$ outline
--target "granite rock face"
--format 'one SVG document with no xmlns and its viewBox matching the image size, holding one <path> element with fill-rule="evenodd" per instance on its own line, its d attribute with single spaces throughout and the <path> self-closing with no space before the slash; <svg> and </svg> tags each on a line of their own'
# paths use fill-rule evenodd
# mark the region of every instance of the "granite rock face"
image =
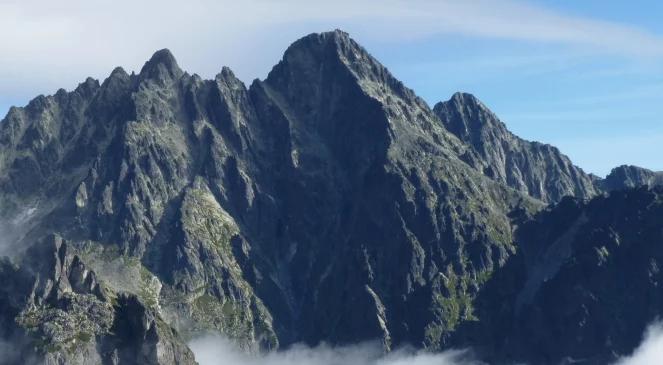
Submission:
<svg viewBox="0 0 663 365">
<path fill-rule="evenodd" d="M 512 252 L 510 211 L 518 207 L 535 208 L 538 203 L 481 175 L 460 157 L 469 149 L 442 127 L 426 104 L 398 81 L 382 66 L 343 32 L 310 35 L 293 44 L 265 81 L 254 83 L 250 89 L 259 120 L 270 121 L 279 132 L 274 141 L 260 145 L 274 147 L 270 154 L 276 157 L 262 189 L 270 186 L 270 191 L 277 213 L 263 228 L 264 256 L 275 270 L 274 284 L 284 295 L 280 303 L 274 301 L 274 295 L 262 294 L 277 322 L 293 324 L 281 330 L 283 341 L 352 343 L 364 338 L 381 338 L 386 348 L 406 342 L 438 348 L 459 322 L 472 316 L 471 299 L 481 286 L 479 278 L 489 276 Z"/>
<path fill-rule="evenodd" d="M 163 321 L 156 312 L 148 308 L 133 295 L 118 293 L 100 283 L 95 273 L 87 268 L 79 256 L 73 253 L 71 246 L 60 237 L 51 235 L 29 248 L 23 260 L 17 265 L 5 260 L 0 263 L 0 278 L 3 283 L 0 299 L 3 338 L 11 340 L 14 344 L 14 351 L 8 354 L 3 353 L 2 363 L 86 364 L 195 364 L 193 356 L 174 330 Z"/>
<path fill-rule="evenodd" d="M 568 198 L 544 212 L 520 229 L 517 240 L 521 249 L 486 286 L 476 303 L 479 321 L 467 324 L 456 333 L 456 343 L 474 347 L 493 363 L 516 363 L 524 361 L 540 364 L 603 364 L 615 362 L 619 356 L 631 353 L 640 343 L 648 325 L 660 318 L 662 301 L 660 262 L 663 257 L 663 238 L 661 232 L 663 213 L 663 189 L 642 187 L 632 190 L 615 191 L 608 196 L 596 198 L 587 203 Z"/>
<path fill-rule="evenodd" d="M 23 108 L 12 108 L 0 125 L 0 229 L 2 254 L 13 256 L 0 266 L 0 273 L 8 284 L 0 291 L 1 339 L 18 343 L 17 360 L 35 356 L 53 363 L 108 364 L 186 364 L 195 361 L 184 343 L 195 336 L 215 331 L 230 338 L 247 351 L 276 350 L 298 342 L 344 344 L 379 339 L 386 351 L 404 344 L 435 350 L 484 342 L 457 340 L 478 322 L 493 331 L 484 311 L 484 293 L 512 271 L 530 243 L 551 244 L 540 237 L 527 236 L 528 228 L 551 214 L 536 212 L 568 195 L 586 199 L 611 189 L 573 165 L 553 147 L 525 141 L 513 135 L 487 108 L 470 95 L 458 94 L 433 110 L 344 32 L 337 31 L 306 36 L 292 44 L 265 80 L 255 80 L 248 88 L 226 67 L 211 81 L 181 70 L 169 50 L 157 51 L 137 75 L 116 68 L 102 84 L 89 78 L 73 91 L 38 97 Z M 84 325 L 80 334 L 71 327 L 74 322 Z M 553 259 L 557 266 L 573 255 Z M 639 175 L 634 185 L 648 180 Z"/>
<path fill-rule="evenodd" d="M 434 110 L 446 128 L 461 140 L 469 145 L 480 157 L 476 167 L 489 177 L 545 202 L 554 204 L 566 196 L 590 198 L 596 195 L 600 190 L 595 187 L 593 178 L 571 162 L 569 158 L 563 154 L 555 146 L 523 140 L 511 133 L 495 114 L 471 94 L 455 93 L 450 100 L 436 104 Z"/>
<path fill-rule="evenodd" d="M 19 251 L 53 231 L 71 243 L 80 258 L 112 291 L 132 296 L 127 306 L 140 304 L 185 338 L 214 330 L 232 338 L 248 350 L 271 349 L 297 342 L 313 344 L 323 340 L 339 344 L 379 338 L 387 349 L 403 343 L 439 348 L 458 324 L 472 317 L 472 301 L 485 279 L 513 253 L 511 210 L 536 210 L 542 204 L 482 175 L 466 161 L 473 151 L 445 129 L 431 109 L 346 34 L 340 31 L 310 35 L 294 43 L 264 81 L 255 81 L 248 89 L 226 67 L 211 81 L 182 71 L 168 50 L 158 51 L 136 75 L 117 69 L 102 83 L 89 79 L 73 91 L 34 99 L 26 108 L 13 108 L 0 126 L 0 205 L 13 246 Z"/>
<path fill-rule="evenodd" d="M 468 161 L 487 176 L 546 203 L 556 203 L 566 196 L 589 199 L 603 193 L 648 185 L 653 186 L 663 184 L 663 173 L 653 171 L 635 166 L 625 165 L 614 168 L 608 176 L 602 178 L 586 173 L 580 168 L 574 165 L 567 156 L 561 153 L 556 147 L 543 143 L 527 141 L 513 134 L 499 118 L 474 96 L 466 93 L 456 93 L 447 101 L 437 103 L 433 109 L 446 129 L 452 133 L 472 149 L 478 159 L 469 158 Z"/>
</svg>

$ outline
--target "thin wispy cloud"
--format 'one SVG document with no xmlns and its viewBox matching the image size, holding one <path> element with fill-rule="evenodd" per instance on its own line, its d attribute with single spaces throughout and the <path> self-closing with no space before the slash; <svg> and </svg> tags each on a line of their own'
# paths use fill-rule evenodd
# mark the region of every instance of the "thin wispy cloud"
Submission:
<svg viewBox="0 0 663 365">
<path fill-rule="evenodd" d="M 564 14 L 544 8 L 513 1 L 484 0 L 468 2 L 441 2 L 438 9 L 428 9 L 442 11 L 438 17 L 442 24 L 447 23 L 446 31 L 493 38 L 499 38 L 586 45 L 605 50 L 638 56 L 663 56 L 663 37 L 629 25 Z"/>
<path fill-rule="evenodd" d="M 180 1 L 93 1 L 71 0 L 54 3 L 34 0 L 11 0 L 0 3 L 0 47 L 4 52 L 0 61 L 1 93 L 10 93 L 26 84 L 32 89 L 63 82 L 70 85 L 87 73 L 101 77 L 119 63 L 130 69 L 138 69 L 152 51 L 166 46 L 173 49 L 184 65 L 205 76 L 211 76 L 227 63 L 246 80 L 263 76 L 278 59 L 281 51 L 293 37 L 304 32 L 342 27 L 360 38 L 389 42 L 400 42 L 446 34 L 455 34 L 474 37 L 588 46 L 600 52 L 612 52 L 635 57 L 663 57 L 663 37 L 629 25 L 563 14 L 546 8 L 508 0 L 447 1 L 417 0 L 352 1 L 316 2 L 297 0 L 267 1 L 261 0 L 230 1 L 196 0 L 184 3 Z"/>
</svg>

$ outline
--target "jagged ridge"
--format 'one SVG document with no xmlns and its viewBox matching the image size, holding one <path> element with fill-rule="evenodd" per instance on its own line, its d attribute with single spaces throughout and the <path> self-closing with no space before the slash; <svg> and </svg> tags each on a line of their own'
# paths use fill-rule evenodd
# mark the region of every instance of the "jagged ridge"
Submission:
<svg viewBox="0 0 663 365">
<path fill-rule="evenodd" d="M 547 202 L 557 202 L 565 196 L 589 198 L 598 194 L 592 177 L 571 163 L 568 157 L 560 153 L 558 149 L 550 145 L 526 141 L 512 134 L 500 120 L 482 103 L 472 95 L 464 93 L 457 93 L 449 101 L 437 103 L 433 109 L 447 129 L 470 146 L 481 157 L 477 167 L 490 177 L 540 200 Z"/>
<path fill-rule="evenodd" d="M 64 238 L 80 262 L 95 272 L 95 280 L 127 299 L 127 311 L 145 313 L 160 325 L 174 357 L 152 360 L 166 365 L 175 358 L 190 359 L 182 340 L 207 331 L 219 331 L 248 349 L 273 349 L 296 342 L 341 344 L 380 338 L 386 350 L 406 343 L 435 350 L 445 348 L 459 327 L 485 318 L 476 311 L 475 301 L 491 278 L 518 250 L 513 231 L 544 205 L 569 194 L 585 198 L 598 194 L 595 182 L 552 147 L 523 141 L 511 134 L 488 109 L 471 96 L 460 94 L 432 110 L 344 32 L 311 34 L 294 43 L 266 78 L 247 87 L 226 67 L 211 81 L 182 71 L 168 50 L 157 51 L 137 75 L 116 68 L 102 84 L 90 78 L 71 93 L 61 90 L 53 96 L 36 98 L 26 108 L 12 108 L 0 127 L 0 206 L 11 247 L 26 248 L 54 231 Z M 123 339 L 107 342 L 108 351 L 119 353 Z M 7 324 L 25 309 L 20 305 L 8 313 Z M 127 316 L 117 309 L 103 318 Z M 60 349 L 51 356 L 67 356 Z"/>
</svg>

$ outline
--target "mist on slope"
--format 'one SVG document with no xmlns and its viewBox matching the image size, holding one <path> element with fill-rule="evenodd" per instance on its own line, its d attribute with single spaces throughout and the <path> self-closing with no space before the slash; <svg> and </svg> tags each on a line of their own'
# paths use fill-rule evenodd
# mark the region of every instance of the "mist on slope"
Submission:
<svg viewBox="0 0 663 365">
<path fill-rule="evenodd" d="M 384 355 L 379 344 L 371 343 L 341 347 L 331 347 L 327 345 L 321 345 L 313 348 L 301 345 L 297 345 L 285 351 L 256 355 L 250 355 L 243 352 L 235 346 L 230 341 L 219 336 L 206 336 L 191 341 L 189 345 L 200 365 L 221 365 L 225 364 L 242 365 L 343 365 L 351 364 L 356 365 L 480 365 L 485 364 L 471 359 L 466 351 L 459 351 L 453 350 L 437 354 L 432 354 L 403 348 Z"/>
<path fill-rule="evenodd" d="M 5 256 L 14 257 L 18 252 L 22 251 L 25 247 L 17 247 L 16 242 L 25 235 L 30 228 L 34 217 L 38 214 L 38 205 L 29 206 L 17 212 L 13 215 L 4 219 L 0 219 L 0 257 Z"/>
<path fill-rule="evenodd" d="M 238 348 L 229 340 L 219 336 L 211 335 L 192 340 L 189 345 L 200 365 L 222 365 L 226 364 L 241 365 L 356 365 L 487 365 L 472 358 L 467 351 L 452 350 L 437 354 L 433 354 L 405 349 L 395 351 L 384 356 L 379 345 L 372 343 L 334 348 L 326 345 L 322 345 L 313 348 L 301 345 L 297 345 L 285 351 L 258 355 L 247 354 Z M 640 365 L 663 364 L 663 322 L 655 322 L 649 326 L 643 337 L 643 341 L 631 355 L 623 357 L 611 365 Z"/>
<path fill-rule="evenodd" d="M 629 356 L 624 357 L 614 364 L 612 365 L 642 365 L 663 364 L 663 322 L 658 321 L 650 325 L 646 331 L 642 342 L 638 348 Z"/>
<path fill-rule="evenodd" d="M 9 339 L 0 339 L 0 364 L 10 364 L 33 365 L 44 365 L 43 361 L 35 354 L 30 355 L 21 352 L 21 349 L 25 348 L 25 343 L 23 339 L 15 338 L 11 338 Z"/>
</svg>

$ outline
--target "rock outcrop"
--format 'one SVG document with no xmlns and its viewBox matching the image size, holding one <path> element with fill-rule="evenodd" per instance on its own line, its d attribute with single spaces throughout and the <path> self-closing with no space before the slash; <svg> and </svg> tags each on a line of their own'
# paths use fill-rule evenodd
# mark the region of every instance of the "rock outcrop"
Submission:
<svg viewBox="0 0 663 365">
<path fill-rule="evenodd" d="M 623 165 L 615 168 L 604 178 L 585 173 L 582 169 L 574 165 L 568 157 L 560 152 L 556 147 L 543 143 L 527 141 L 513 134 L 499 118 L 474 96 L 466 93 L 456 93 L 448 101 L 436 103 L 434 111 L 446 129 L 452 133 L 471 148 L 476 158 L 468 157 L 468 161 L 487 176 L 546 203 L 556 203 L 568 196 L 584 199 L 589 199 L 603 193 L 648 185 L 654 186 L 663 184 L 663 173 L 629 165 Z"/>
<path fill-rule="evenodd" d="M 594 187 L 593 178 L 571 162 L 569 158 L 563 154 L 555 146 L 523 140 L 511 133 L 495 114 L 471 94 L 455 93 L 450 100 L 436 104 L 434 110 L 445 127 L 462 141 L 469 145 L 480 157 L 477 166 L 485 175 L 547 203 L 556 203 L 566 196 L 591 198 L 601 191 Z"/>
<path fill-rule="evenodd" d="M 95 273 L 89 270 L 78 255 L 72 252 L 71 246 L 59 237 L 51 235 L 28 249 L 24 259 L 16 264 L 5 258 L 0 264 L 0 278 L 4 284 L 0 296 L 2 331 L 2 339 L 15 344 L 13 353 L 3 355 L 2 363 L 86 364 L 195 364 L 193 355 L 174 330 L 163 321 L 156 312 L 148 308 L 133 295 L 118 293 L 100 283 Z"/>
<path fill-rule="evenodd" d="M 656 186 L 663 185 L 663 172 L 656 172 L 640 167 L 629 165 L 623 165 L 615 168 L 607 175 L 605 179 L 599 181 L 598 185 L 602 190 L 607 191 L 621 190 L 644 186 Z"/>
</svg>

